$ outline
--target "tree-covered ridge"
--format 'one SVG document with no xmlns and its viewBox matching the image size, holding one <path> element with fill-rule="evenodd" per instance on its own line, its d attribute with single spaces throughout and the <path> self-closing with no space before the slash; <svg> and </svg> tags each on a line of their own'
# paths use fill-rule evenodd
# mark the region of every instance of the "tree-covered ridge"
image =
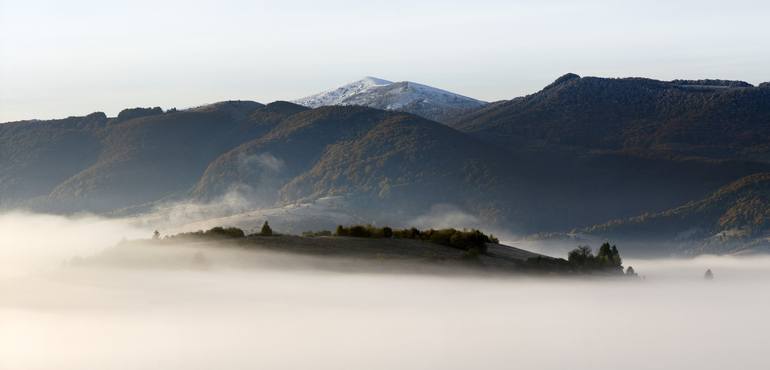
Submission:
<svg viewBox="0 0 770 370">
<path fill-rule="evenodd" d="M 499 243 L 499 240 L 492 235 L 488 235 L 476 229 L 466 230 L 457 230 L 453 228 L 434 230 L 436 229 L 420 230 L 416 228 L 398 229 L 395 230 L 387 226 L 380 228 L 369 225 L 360 225 L 344 226 L 340 225 L 336 228 L 335 235 L 338 236 L 359 237 L 366 238 L 389 238 L 412 239 L 427 241 L 434 243 L 464 250 L 475 254 L 487 252 L 487 243 Z"/>
<path fill-rule="evenodd" d="M 249 234 L 241 228 L 233 227 L 227 227 L 217 226 L 207 230 L 201 230 L 190 232 L 185 232 L 167 236 L 162 239 L 166 240 L 198 238 L 211 239 L 238 239 L 245 238 L 249 236 L 262 236 L 267 237 L 281 235 L 273 232 L 267 221 L 265 221 L 260 228 L 259 232 Z M 160 239 L 160 235 L 157 230 L 152 238 L 157 240 Z"/>
<path fill-rule="evenodd" d="M 453 125 L 463 131 L 506 145 L 535 146 L 562 146 L 609 150 L 626 150 L 643 149 L 689 156 L 695 155 L 713 158 L 735 158 L 770 161 L 770 148 L 766 139 L 770 134 L 770 90 L 740 81 L 707 80 L 695 81 L 676 80 L 671 82 L 640 78 L 608 78 L 586 77 L 570 74 L 561 78 L 541 91 L 534 94 L 490 105 L 472 113 L 457 118 Z"/>
<path fill-rule="evenodd" d="M 670 210 L 657 213 L 645 214 L 627 219 L 617 220 L 587 228 L 583 232 L 604 237 L 622 237 L 628 239 L 670 240 L 685 235 L 691 239 L 705 239 L 717 236 L 723 240 L 757 238 L 767 235 L 770 230 L 770 173 L 761 173 L 742 178 L 721 188 L 707 197 Z"/>
<path fill-rule="evenodd" d="M 234 227 L 224 227 L 218 226 L 207 230 L 200 230 L 198 231 L 181 233 L 164 237 L 164 240 L 187 239 L 203 238 L 204 239 L 238 239 L 246 237 L 246 233 L 242 229 Z M 154 239 L 159 239 L 157 233 Z"/>
</svg>

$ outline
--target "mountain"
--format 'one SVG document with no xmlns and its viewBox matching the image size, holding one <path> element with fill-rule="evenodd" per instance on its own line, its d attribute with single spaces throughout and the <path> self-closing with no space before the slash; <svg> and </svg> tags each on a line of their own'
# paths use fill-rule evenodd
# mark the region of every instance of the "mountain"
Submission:
<svg viewBox="0 0 770 370">
<path fill-rule="evenodd" d="M 18 206 L 26 200 L 47 196 L 56 186 L 74 174 L 83 170 L 97 160 L 102 147 L 101 141 L 109 119 L 104 113 L 98 112 L 86 116 L 46 121 L 23 121 L 0 124 L 0 206 L 7 208 Z"/>
<path fill-rule="evenodd" d="M 85 210 L 103 212 L 153 201 L 169 196 L 184 197 L 201 176 L 209 163 L 224 152 L 269 130 L 283 116 L 306 109 L 292 104 L 287 109 L 281 102 L 266 106 L 253 102 L 238 102 L 232 101 L 183 111 L 137 108 L 124 110 L 116 118 L 108 118 L 102 113 L 53 121 L 12 123 L 0 125 L 0 139 L 3 145 L 0 167 L 4 175 L 0 185 L 4 197 L 2 207 L 23 206 L 48 210 L 69 211 Z"/>
<path fill-rule="evenodd" d="M 558 148 L 572 148 L 615 151 L 644 151 L 647 155 L 656 154 L 670 156 L 694 156 L 718 159 L 739 159 L 768 162 L 770 157 L 770 90 L 739 81 L 707 80 L 696 81 L 676 80 L 668 82 L 641 78 L 608 79 L 567 74 L 535 94 L 496 103 L 455 118 L 449 124 L 465 133 L 506 146 L 544 148 L 551 150 Z"/>
<path fill-rule="evenodd" d="M 769 89 L 737 81 L 712 80 L 667 82 L 644 79 L 603 79 L 566 75 L 536 94 L 479 107 L 447 125 L 411 113 L 344 104 L 311 108 L 288 102 L 261 103 L 244 101 L 226 101 L 189 109 L 130 108 L 111 118 L 102 113 L 49 121 L 25 121 L 0 124 L 0 208 L 27 208 L 49 212 L 93 212 L 125 215 L 148 211 L 162 203 L 233 205 L 210 217 L 226 217 L 237 211 L 241 220 L 253 220 L 267 214 L 289 218 L 298 229 L 309 216 L 319 225 L 337 220 L 404 226 L 412 224 L 482 227 L 522 234 L 588 229 L 614 219 L 623 220 L 642 214 L 660 214 L 688 203 L 702 201 L 732 182 L 760 173 L 770 173 L 766 135 L 770 121 L 767 98 Z M 398 84 L 372 80 L 335 95 L 343 101 Z M 728 229 L 710 229 L 701 235 L 715 235 Z M 334 207 L 333 221 L 323 212 Z M 660 235 L 676 240 L 677 232 Z"/>
<path fill-rule="evenodd" d="M 608 238 L 639 241 L 678 242 L 686 246 L 696 253 L 722 253 L 755 247 L 759 244 L 767 245 L 770 237 L 770 173 L 759 173 L 739 179 L 721 188 L 704 198 L 663 212 L 649 213 L 627 219 L 617 220 L 584 229 L 582 233 Z"/>
<path fill-rule="evenodd" d="M 219 157 L 207 169 L 192 193 L 200 199 L 214 199 L 236 189 L 263 205 L 311 201 L 334 196 L 347 196 L 352 198 L 351 206 L 358 212 L 367 212 L 373 216 L 399 212 L 411 218 L 438 203 L 452 203 L 479 212 L 494 203 L 493 194 L 503 195 L 503 180 L 511 177 L 500 166 L 503 152 L 488 148 L 481 142 L 443 125 L 414 115 L 356 106 L 332 106 L 305 111 L 289 117 L 264 136 L 243 144 Z"/>
<path fill-rule="evenodd" d="M 269 132 L 220 156 L 210 164 L 191 194 L 200 201 L 211 201 L 236 192 L 260 207 L 312 202 L 331 197 L 345 197 L 348 210 L 367 220 L 410 220 L 437 205 L 452 205 L 484 222 L 519 232 L 563 229 L 567 227 L 588 226 L 613 218 L 630 216 L 641 212 L 665 209 L 707 194 L 726 183 L 755 172 L 770 171 L 770 166 L 748 162 L 640 157 L 622 153 L 510 151 L 436 123 L 413 115 L 354 106 L 333 106 L 308 110 L 289 116 Z"/>
<path fill-rule="evenodd" d="M 313 108 L 336 105 L 357 105 L 386 110 L 398 111 L 410 113 L 439 122 L 445 122 L 456 115 L 477 109 L 486 105 L 486 102 L 481 101 L 432 87 L 408 81 L 394 82 L 372 77 L 366 77 L 362 79 L 343 86 L 293 101 L 298 104 Z"/>
</svg>

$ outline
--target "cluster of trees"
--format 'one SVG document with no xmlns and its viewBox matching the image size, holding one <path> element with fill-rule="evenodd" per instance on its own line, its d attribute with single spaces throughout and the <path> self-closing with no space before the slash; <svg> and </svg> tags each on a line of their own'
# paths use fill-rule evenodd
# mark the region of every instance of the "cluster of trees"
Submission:
<svg viewBox="0 0 770 370">
<path fill-rule="evenodd" d="M 217 226 L 205 231 L 201 230 L 193 232 L 182 233 L 171 236 L 166 236 L 165 239 L 188 238 L 199 238 L 222 239 L 232 239 L 245 238 L 247 235 L 242 229 L 234 227 L 225 227 Z M 272 230 L 267 221 L 265 221 L 260 230 L 260 232 L 252 235 L 271 236 L 275 235 Z M 153 239 L 157 240 L 160 239 L 160 233 L 156 230 L 153 234 Z"/>
<path fill-rule="evenodd" d="M 524 267 L 532 270 L 553 272 L 557 271 L 577 273 L 589 273 L 598 272 L 616 274 L 624 274 L 622 262 L 622 258 L 617 247 L 606 242 L 601 245 L 596 254 L 594 254 L 590 246 L 581 246 L 569 252 L 567 260 L 560 258 L 553 258 L 541 256 L 530 258 L 524 263 Z M 629 266 L 625 273 L 628 277 L 639 277 L 633 268 Z"/>
<path fill-rule="evenodd" d="M 600 247 L 596 255 L 594 255 L 592 249 L 588 246 L 581 246 L 569 252 L 568 257 L 568 262 L 577 269 L 582 271 L 595 270 L 618 270 L 622 272 L 622 259 L 616 246 L 605 242 Z"/>
<path fill-rule="evenodd" d="M 393 229 L 387 226 L 380 228 L 369 225 L 354 225 L 347 227 L 339 225 L 335 232 L 336 236 L 362 237 L 365 238 L 393 238 L 423 240 L 468 251 L 475 254 L 487 253 L 487 243 L 499 243 L 499 240 L 492 235 L 487 235 L 480 231 L 475 229 L 469 230 L 457 230 L 452 228 L 435 230 L 436 229 L 420 230 L 416 228 L 400 229 Z"/>
<path fill-rule="evenodd" d="M 393 238 L 393 229 L 389 227 L 378 228 L 371 225 L 352 225 L 347 227 L 340 225 L 336 227 L 335 236 L 347 236 L 351 237 L 374 238 Z"/>
<path fill-rule="evenodd" d="M 302 233 L 303 238 L 304 237 L 328 237 L 333 235 L 331 231 L 327 230 L 323 230 L 319 231 L 306 231 Z"/>
<path fill-rule="evenodd" d="M 193 232 L 182 233 L 171 236 L 167 236 L 166 239 L 185 238 L 200 238 L 223 239 L 231 239 L 244 238 L 246 235 L 242 229 L 233 227 L 228 227 L 226 228 L 218 226 L 205 231 L 201 230 Z"/>
<path fill-rule="evenodd" d="M 117 121 L 124 121 L 132 119 L 146 116 L 163 114 L 163 110 L 159 107 L 149 108 L 144 108 L 138 107 L 136 108 L 131 108 L 120 111 L 117 117 Z"/>
<path fill-rule="evenodd" d="M 622 258 L 617 247 L 606 242 L 600 246 L 595 256 L 589 246 L 581 246 L 569 252 L 566 263 L 570 270 L 578 272 L 587 273 L 598 271 L 619 274 L 624 274 L 622 263 Z M 625 271 L 625 275 L 631 277 L 638 277 L 638 275 L 631 265 Z"/>
</svg>

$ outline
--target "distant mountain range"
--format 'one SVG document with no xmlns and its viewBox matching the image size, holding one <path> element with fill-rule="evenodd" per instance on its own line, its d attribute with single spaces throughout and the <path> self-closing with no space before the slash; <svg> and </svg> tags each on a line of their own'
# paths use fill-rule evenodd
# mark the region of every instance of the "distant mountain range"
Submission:
<svg viewBox="0 0 770 370">
<path fill-rule="evenodd" d="M 763 173 L 770 173 L 770 85 L 755 87 L 741 81 L 658 81 L 638 78 L 608 79 L 567 74 L 535 94 L 489 104 L 409 82 L 396 83 L 370 78 L 293 103 L 276 102 L 265 105 L 248 101 L 229 101 L 183 110 L 132 107 L 111 118 L 102 113 L 49 121 L 25 121 L 0 124 L 0 208 L 26 208 L 43 211 L 133 214 L 170 202 L 217 203 L 235 193 L 242 210 L 313 203 L 323 199 L 344 199 L 342 211 L 356 220 L 407 226 L 437 206 L 450 206 L 482 227 L 522 234 L 576 230 L 595 237 L 682 240 L 681 235 L 690 235 L 686 248 L 700 251 L 734 250 L 759 244 L 770 232 L 763 211 L 766 199 L 755 190 L 765 185 Z M 736 235 L 730 247 L 712 242 L 716 235 Z M 652 247 L 640 247 L 639 252 L 653 252 Z"/>
<path fill-rule="evenodd" d="M 409 81 L 393 82 L 373 77 L 367 77 L 343 86 L 293 101 L 297 104 L 312 108 L 337 105 L 351 105 L 364 106 L 379 109 L 410 113 L 439 122 L 444 122 L 456 116 L 485 106 L 485 102 L 436 88 Z"/>
</svg>

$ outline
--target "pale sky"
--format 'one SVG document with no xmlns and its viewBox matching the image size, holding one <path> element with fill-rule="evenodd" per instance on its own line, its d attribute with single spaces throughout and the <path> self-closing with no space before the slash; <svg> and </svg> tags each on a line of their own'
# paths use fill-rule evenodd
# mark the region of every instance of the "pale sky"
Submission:
<svg viewBox="0 0 770 370">
<path fill-rule="evenodd" d="M 298 98 L 370 75 L 394 81 L 411 80 L 489 101 L 507 99 L 535 92 L 564 73 L 611 77 L 638 76 L 669 80 L 709 78 L 740 79 L 755 84 L 770 80 L 770 2 L 737 0 L 625 1 L 594 0 L 582 1 L 449 0 L 325 1 L 220 0 L 216 1 L 0 0 L 0 122 L 33 118 L 47 119 L 102 111 L 112 116 L 125 107 L 154 106 L 183 108 L 228 99 L 248 99 L 265 103 Z"/>
</svg>

